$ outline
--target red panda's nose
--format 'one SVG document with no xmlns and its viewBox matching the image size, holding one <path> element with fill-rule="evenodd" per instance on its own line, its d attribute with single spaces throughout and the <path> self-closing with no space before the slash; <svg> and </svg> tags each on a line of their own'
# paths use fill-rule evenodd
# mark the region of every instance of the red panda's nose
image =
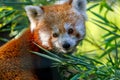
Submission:
<svg viewBox="0 0 120 80">
<path fill-rule="evenodd" d="M 66 50 L 68 50 L 70 48 L 70 44 L 66 42 L 61 46 Z"/>
</svg>

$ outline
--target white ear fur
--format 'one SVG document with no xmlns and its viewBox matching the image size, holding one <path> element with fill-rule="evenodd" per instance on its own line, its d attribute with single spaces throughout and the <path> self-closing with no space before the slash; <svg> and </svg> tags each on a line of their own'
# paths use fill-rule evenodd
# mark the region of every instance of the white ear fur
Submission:
<svg viewBox="0 0 120 80">
<path fill-rule="evenodd" d="M 31 6 L 27 6 L 26 5 L 25 10 L 29 19 L 31 23 L 31 27 L 30 25 L 31 29 L 32 32 L 36 26 L 36 21 L 39 17 L 40 19 L 40 17 L 43 13 L 43 10 L 38 6 L 33 6 L 29 5 Z"/>
<path fill-rule="evenodd" d="M 76 12 L 80 13 L 84 16 L 85 20 L 87 18 L 86 11 L 86 7 L 87 1 L 85 0 L 73 0 L 72 3 L 73 10 L 74 8 Z"/>
</svg>

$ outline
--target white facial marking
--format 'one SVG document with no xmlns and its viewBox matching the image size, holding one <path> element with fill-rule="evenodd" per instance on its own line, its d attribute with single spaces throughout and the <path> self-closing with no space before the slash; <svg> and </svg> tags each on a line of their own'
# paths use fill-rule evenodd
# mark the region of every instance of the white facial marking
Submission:
<svg viewBox="0 0 120 80">
<path fill-rule="evenodd" d="M 50 35 L 48 32 L 39 31 L 40 40 L 41 40 L 43 46 L 45 46 L 49 47 L 49 43 Z"/>
<path fill-rule="evenodd" d="M 31 32 L 33 32 L 33 31 L 36 26 L 36 22 L 34 22 L 32 21 L 30 25 Z"/>
</svg>

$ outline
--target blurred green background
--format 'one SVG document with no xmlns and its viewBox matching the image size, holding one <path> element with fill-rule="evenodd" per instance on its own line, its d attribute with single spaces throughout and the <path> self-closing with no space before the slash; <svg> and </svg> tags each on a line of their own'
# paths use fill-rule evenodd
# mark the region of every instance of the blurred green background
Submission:
<svg viewBox="0 0 120 80">
<path fill-rule="evenodd" d="M 62 67 L 66 66 L 65 67 L 67 66 L 67 70 L 71 69 L 71 67 L 76 71 L 74 72 L 70 72 L 69 76 L 66 77 L 62 75 L 65 78 L 62 80 L 120 80 L 120 0 L 88 0 L 87 9 L 88 19 L 86 22 L 86 36 L 84 40 L 77 46 L 77 51 L 72 55 L 76 57 L 69 57 L 69 61 L 71 61 L 68 66 L 68 62 L 67 62 L 63 60 L 64 63 L 66 63 L 65 65 L 61 64 L 62 68 L 60 66 L 61 72 L 61 74 L 65 74 L 64 73 L 65 68 Z M 0 0 L 0 45 L 4 44 L 5 43 L 15 36 L 23 29 L 26 27 L 29 27 L 29 22 L 27 18 L 24 10 L 24 6 L 27 5 L 41 5 L 39 6 L 45 5 L 49 5 L 53 4 L 56 0 Z M 77 60 L 79 64 L 73 64 L 73 63 L 77 62 L 75 61 Z M 92 68 L 88 68 L 88 66 L 92 66 Z"/>
</svg>

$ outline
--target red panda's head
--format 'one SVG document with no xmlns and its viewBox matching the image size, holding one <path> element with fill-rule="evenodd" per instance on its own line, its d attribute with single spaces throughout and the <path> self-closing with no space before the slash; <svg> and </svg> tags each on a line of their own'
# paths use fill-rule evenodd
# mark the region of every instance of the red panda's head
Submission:
<svg viewBox="0 0 120 80">
<path fill-rule="evenodd" d="M 68 1 L 62 4 L 58 4 L 51 6 L 41 6 L 43 7 L 35 6 L 26 6 L 25 9 L 27 13 L 27 15 L 30 21 L 31 25 L 30 24 L 31 32 L 33 32 L 36 37 L 35 36 L 37 43 L 38 43 L 43 46 L 48 47 L 50 49 L 55 51 L 59 53 L 59 52 L 66 53 L 72 52 L 78 43 L 78 42 L 84 38 L 85 32 L 85 21 L 87 16 L 86 15 L 86 0 L 68 0 Z"/>
</svg>

